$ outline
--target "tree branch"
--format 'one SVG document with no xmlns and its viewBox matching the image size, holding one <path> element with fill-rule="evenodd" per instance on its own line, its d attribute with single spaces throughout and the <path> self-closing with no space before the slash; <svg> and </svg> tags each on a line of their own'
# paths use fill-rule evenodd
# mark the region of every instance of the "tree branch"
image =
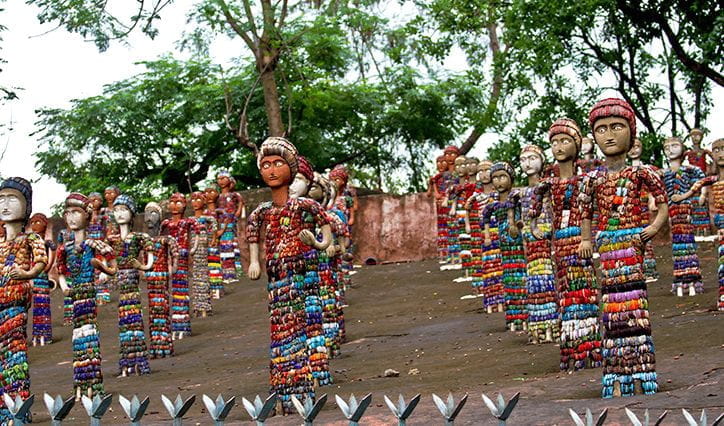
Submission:
<svg viewBox="0 0 724 426">
<path fill-rule="evenodd" d="M 617 6 L 626 16 L 634 22 L 644 22 L 657 25 L 669 42 L 676 56 L 683 65 L 690 70 L 695 73 L 703 75 L 721 86 L 724 86 L 724 75 L 711 68 L 705 63 L 697 61 L 685 51 L 682 45 L 665 17 L 657 11 L 653 9 L 638 9 L 632 6 L 625 0 L 617 0 Z"/>
<path fill-rule="evenodd" d="M 257 46 L 255 42 L 246 32 L 239 24 L 239 23 L 233 16 L 228 8 L 228 6 L 224 0 L 217 0 L 227 21 L 233 30 L 244 40 L 247 45 L 252 51 L 256 58 L 258 57 Z"/>
</svg>

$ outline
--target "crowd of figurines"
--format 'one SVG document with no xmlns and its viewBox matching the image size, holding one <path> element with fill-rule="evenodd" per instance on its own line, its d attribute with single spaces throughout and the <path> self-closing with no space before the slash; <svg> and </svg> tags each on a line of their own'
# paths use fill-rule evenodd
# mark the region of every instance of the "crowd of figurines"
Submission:
<svg viewBox="0 0 724 426">
<path fill-rule="evenodd" d="M 719 275 L 718 310 L 724 310 L 724 138 L 713 142 L 711 151 L 701 148 L 703 132 L 693 128 L 689 134 L 693 147 L 687 150 L 681 138 L 668 137 L 663 146 L 669 168 L 661 169 L 641 163 L 642 145 L 637 137 L 634 109 L 622 99 L 607 98 L 594 105 L 588 116 L 592 137 L 585 137 L 578 124 L 569 118 L 556 119 L 547 131 L 554 163 L 548 165 L 542 148 L 529 144 L 521 149 L 519 163 L 527 178 L 526 187 L 514 189 L 515 169 L 507 163 L 495 163 L 462 156 L 456 146 L 448 146 L 437 160 L 437 173 L 430 180 L 429 195 L 434 195 L 437 217 L 437 248 L 442 269 L 462 269 L 465 275 L 455 281 L 471 281 L 473 297 L 480 297 L 487 312 L 504 312 L 506 329 L 527 331 L 531 343 L 557 342 L 560 347 L 560 370 L 571 372 L 586 368 L 603 368 L 602 397 L 655 393 L 658 388 L 646 285 L 659 279 L 651 241 L 668 219 L 673 259 L 672 293 L 681 297 L 704 292 L 695 238 L 709 235 L 711 209 L 719 240 Z M 603 154 L 603 161 L 594 157 L 594 142 Z M 598 279 L 593 261 L 594 256 L 601 258 Z"/>
<path fill-rule="evenodd" d="M 168 199 L 166 220 L 160 203 L 150 202 L 144 208 L 145 233 L 133 231 L 134 217 L 138 211 L 135 201 L 114 186 L 105 189 L 104 194 L 71 193 L 65 200 L 63 217 L 66 226 L 54 241 L 49 237 L 48 218 L 41 213 L 32 214 L 32 186 L 25 178 L 13 177 L 0 182 L 0 323 L 2 338 L 0 361 L 3 378 L 1 393 L 28 398 L 29 382 L 27 323 L 32 310 L 32 345 L 44 346 L 52 342 L 50 295 L 55 284 L 47 274 L 56 265 L 64 300 L 63 324 L 72 326 L 73 389 L 77 399 L 104 393 L 97 307 L 117 295 L 120 350 L 118 377 L 150 374 L 152 359 L 174 356 L 174 341 L 191 335 L 192 318 L 213 315 L 213 300 L 223 297 L 225 287 L 242 275 L 238 233 L 244 219 L 251 257 L 248 274 L 254 281 L 260 277 L 259 244 L 264 243 L 269 297 L 269 313 L 271 326 L 270 371 L 271 391 L 279 395 L 284 413 L 293 411 L 292 394 L 302 401 L 314 397 L 316 387 L 332 383 L 328 360 L 339 355 L 345 332 L 343 309 L 352 266 L 350 233 L 357 204 L 355 190 L 349 185 L 347 168 L 338 165 L 326 176 L 315 172 L 309 162 L 284 138 L 268 138 L 260 147 L 258 165 L 265 183 L 271 188 L 273 201 L 261 204 L 247 219 L 243 196 L 236 192 L 234 178 L 224 170 L 217 175 L 216 184 L 186 196 L 176 192 Z M 144 280 L 148 288 L 148 312 L 143 313 L 140 287 Z M 12 417 L 0 398 L 0 422 L 4 423 Z M 193 215 L 185 217 L 187 203 L 191 204 Z"/>
</svg>

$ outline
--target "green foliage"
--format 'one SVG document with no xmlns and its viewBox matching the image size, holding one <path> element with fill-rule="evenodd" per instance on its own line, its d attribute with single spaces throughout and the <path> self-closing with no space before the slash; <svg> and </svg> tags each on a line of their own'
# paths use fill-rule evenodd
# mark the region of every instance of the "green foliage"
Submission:
<svg viewBox="0 0 724 426">
<path fill-rule="evenodd" d="M 587 112 L 598 98 L 616 93 L 636 107 L 645 160 L 661 165 L 661 140 L 670 133 L 684 134 L 690 127 L 701 127 L 711 108 L 711 85 L 722 72 L 722 14 L 714 1 L 630 3 L 624 0 L 582 0 L 574 2 L 515 0 L 501 3 L 488 0 L 416 0 L 387 5 L 377 1 L 195 0 L 181 46 L 200 58 L 207 58 L 210 43 L 220 35 L 238 41 L 239 51 L 235 67 L 222 71 L 220 67 L 201 59 L 184 63 L 167 58 L 145 64 L 147 71 L 133 78 L 107 85 L 103 95 L 74 101 L 70 110 L 42 110 L 39 123 L 43 145 L 37 156 L 41 173 L 52 176 L 73 190 L 90 191 L 114 182 L 145 199 L 173 190 L 190 191 L 220 167 L 230 168 L 242 186 L 261 185 L 251 152 L 237 142 L 239 116 L 247 102 L 248 139 L 258 144 L 274 126 L 267 127 L 269 105 L 278 105 L 287 134 L 320 171 L 342 162 L 349 163 L 363 185 L 400 191 L 424 189 L 431 151 L 453 142 L 469 148 L 484 133 L 497 133 L 501 141 L 487 153 L 491 159 L 516 163 L 521 145 L 532 143 L 548 148 L 547 128 L 559 116 L 573 117 L 587 134 Z M 41 7 L 40 21 L 53 21 L 96 42 L 100 49 L 138 28 L 153 38 L 158 14 L 170 1 L 158 1 L 144 7 L 143 2 L 127 26 L 107 11 L 107 2 L 27 0 Z M 275 102 L 269 102 L 269 81 L 260 82 L 263 72 L 272 70 Z M 385 6 L 405 9 L 404 18 L 385 13 Z M 451 69 L 450 58 L 465 58 L 464 66 Z M 673 35 L 666 28 L 678 28 Z"/>
</svg>

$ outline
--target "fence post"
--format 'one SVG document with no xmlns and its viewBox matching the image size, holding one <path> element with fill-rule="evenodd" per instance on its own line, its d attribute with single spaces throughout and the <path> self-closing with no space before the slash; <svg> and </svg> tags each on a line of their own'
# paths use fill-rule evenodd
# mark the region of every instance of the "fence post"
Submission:
<svg viewBox="0 0 724 426">
<path fill-rule="evenodd" d="M 22 400 L 21 396 L 17 394 L 14 401 L 7 393 L 3 393 L 3 399 L 6 406 L 12 415 L 13 417 L 13 426 L 24 426 L 29 419 L 28 418 L 29 411 L 34 401 L 34 395 L 30 395 L 26 400 Z"/>
<path fill-rule="evenodd" d="M 177 395 L 175 402 L 171 402 L 169 398 L 164 395 L 161 396 L 162 401 L 173 421 L 173 426 L 182 426 L 183 422 L 182 421 L 183 416 L 184 416 L 195 401 L 196 396 L 193 395 L 185 400 L 186 401 L 182 400 L 181 396 Z"/>
<path fill-rule="evenodd" d="M 85 395 L 82 396 L 82 403 L 90 419 L 90 426 L 101 426 L 101 419 L 106 413 L 112 402 L 113 394 L 109 394 L 102 398 L 98 395 L 95 395 L 93 399 L 92 399 Z"/>
<path fill-rule="evenodd" d="M 433 393 L 432 396 L 434 402 L 440 412 L 446 420 L 446 426 L 453 426 L 456 417 L 457 417 L 464 406 L 468 398 L 467 392 L 457 405 L 455 404 L 453 395 L 450 392 L 448 396 L 447 402 L 443 401 L 440 397 Z"/>
<path fill-rule="evenodd" d="M 215 401 L 206 395 L 204 394 L 202 398 L 209 414 L 215 422 L 215 426 L 223 426 L 226 418 L 235 404 L 235 396 L 233 396 L 227 401 L 225 401 L 220 393 Z"/>
<path fill-rule="evenodd" d="M 256 422 L 257 426 L 264 426 L 266 420 L 274 407 L 276 403 L 277 397 L 277 393 L 272 393 L 262 404 L 261 398 L 257 394 L 253 403 L 245 398 L 242 398 L 242 403 L 252 419 Z"/>
<path fill-rule="evenodd" d="M 324 394 L 313 404 L 311 398 L 307 398 L 303 404 L 293 394 L 291 397 L 292 402 L 300 416 L 303 418 L 305 426 L 312 426 L 315 419 L 318 414 L 327 401 L 327 394 Z"/>
<path fill-rule="evenodd" d="M 422 395 L 418 394 L 411 399 L 409 405 L 406 403 L 402 394 L 400 394 L 398 399 L 398 403 L 397 407 L 385 394 L 384 399 L 389 409 L 391 410 L 398 420 L 398 426 L 406 426 L 406 421 L 412 413 L 416 407 Z"/>
<path fill-rule="evenodd" d="M 75 404 L 75 398 L 72 396 L 63 402 L 62 398 L 58 394 L 54 400 L 48 393 L 44 393 L 44 401 L 48 412 L 51 418 L 51 426 L 61 426 L 63 421 Z"/>
<path fill-rule="evenodd" d="M 139 401 L 138 397 L 134 394 L 131 400 L 126 399 L 123 395 L 119 395 L 119 402 L 130 421 L 132 426 L 139 426 L 141 425 L 140 421 L 144 414 L 149 404 L 149 396 L 145 397 L 143 401 Z"/>
<path fill-rule="evenodd" d="M 357 426 L 365 411 L 371 402 L 372 397 L 371 393 L 368 394 L 358 403 L 353 394 L 352 394 L 348 403 L 343 400 L 339 395 L 335 395 L 336 402 L 345 416 L 349 421 L 349 426 Z"/>
<path fill-rule="evenodd" d="M 507 419 L 510 415 L 517 404 L 520 396 L 520 392 L 518 392 L 506 403 L 502 394 L 498 393 L 498 402 L 497 406 L 483 393 L 482 397 L 491 414 L 499 420 L 499 425 L 504 426 Z"/>
</svg>

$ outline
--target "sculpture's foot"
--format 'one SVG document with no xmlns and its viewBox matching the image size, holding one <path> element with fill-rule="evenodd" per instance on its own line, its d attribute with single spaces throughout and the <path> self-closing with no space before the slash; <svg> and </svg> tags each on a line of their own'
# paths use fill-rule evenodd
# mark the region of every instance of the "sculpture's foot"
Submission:
<svg viewBox="0 0 724 426">
<path fill-rule="evenodd" d="M 46 342 L 45 338 L 46 337 L 42 336 L 40 338 L 40 346 L 45 346 Z"/>
<path fill-rule="evenodd" d="M 80 387 L 76 387 L 75 390 L 75 400 L 76 402 L 81 400 L 81 397 L 82 391 Z"/>
<path fill-rule="evenodd" d="M 695 296 L 696 294 L 696 288 L 692 284 L 689 288 L 689 293 L 688 291 L 689 296 Z"/>
<path fill-rule="evenodd" d="M 621 385 L 620 381 L 615 381 L 613 385 L 613 396 L 616 397 L 621 397 L 622 395 L 621 389 Z"/>
<path fill-rule="evenodd" d="M 679 297 L 683 297 L 683 289 L 682 287 L 678 287 L 676 290 L 676 295 Z"/>
<path fill-rule="evenodd" d="M 38 339 L 34 337 L 32 340 L 32 346 L 37 346 L 38 344 Z"/>
<path fill-rule="evenodd" d="M 633 383 L 634 385 L 634 395 L 640 395 L 644 394 L 644 392 L 642 382 L 640 379 L 634 379 Z"/>
<path fill-rule="evenodd" d="M 523 331 L 527 331 L 528 330 L 528 326 L 527 322 L 523 322 L 522 325 L 522 329 Z"/>
<path fill-rule="evenodd" d="M 486 310 L 488 314 L 492 314 L 493 312 L 493 306 L 491 305 L 486 308 Z"/>
<path fill-rule="evenodd" d="M 552 330 L 549 328 L 550 329 L 546 329 L 545 341 L 548 342 L 553 342 Z"/>
</svg>

